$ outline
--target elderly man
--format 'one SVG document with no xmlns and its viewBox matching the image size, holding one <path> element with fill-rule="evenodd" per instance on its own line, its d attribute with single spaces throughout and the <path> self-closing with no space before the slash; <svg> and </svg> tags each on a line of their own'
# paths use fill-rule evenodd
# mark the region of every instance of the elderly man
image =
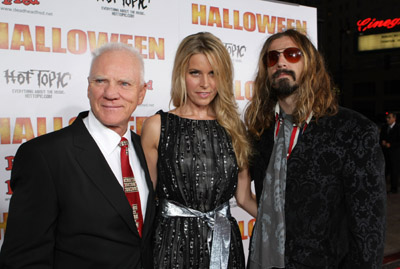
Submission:
<svg viewBox="0 0 400 269">
<path fill-rule="evenodd" d="M 127 125 L 132 114 L 145 97 L 146 87 L 143 76 L 144 70 L 143 60 L 136 50 L 126 45 L 117 43 L 109 43 L 94 51 L 89 77 L 88 94 L 91 110 L 80 113 L 72 125 L 55 132 L 33 139 L 20 146 L 15 157 L 11 177 L 11 185 L 13 193 L 10 203 L 8 222 L 0 259 L 0 268 L 152 268 L 151 233 L 155 210 L 153 189 L 138 135 L 130 131 Z"/>
<path fill-rule="evenodd" d="M 383 260 L 385 222 L 385 200 L 384 159 L 379 143 L 377 127 L 363 116 L 353 111 L 338 106 L 335 98 L 331 79 L 326 71 L 322 57 L 307 37 L 296 30 L 289 30 L 269 37 L 263 46 L 259 60 L 253 98 L 246 110 L 245 118 L 248 129 L 252 137 L 255 152 L 251 165 L 251 174 L 255 184 L 259 207 L 251 244 L 249 264 L 252 268 L 380 268 Z"/>
</svg>

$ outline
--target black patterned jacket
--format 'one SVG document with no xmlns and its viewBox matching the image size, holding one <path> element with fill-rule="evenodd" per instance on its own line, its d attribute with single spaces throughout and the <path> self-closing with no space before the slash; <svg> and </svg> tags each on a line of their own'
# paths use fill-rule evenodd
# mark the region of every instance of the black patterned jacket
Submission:
<svg viewBox="0 0 400 269">
<path fill-rule="evenodd" d="M 288 162 L 285 198 L 286 239 L 285 248 L 285 260 L 286 268 L 382 268 L 385 229 L 386 197 L 384 174 L 384 160 L 379 143 L 378 128 L 370 121 L 356 112 L 341 107 L 336 115 L 319 119 L 317 123 L 313 120 L 306 129 L 293 150 Z M 260 140 L 254 142 L 255 155 L 251 163 L 250 172 L 255 183 L 257 199 L 261 196 L 263 181 L 273 146 L 273 127 L 264 132 Z"/>
</svg>

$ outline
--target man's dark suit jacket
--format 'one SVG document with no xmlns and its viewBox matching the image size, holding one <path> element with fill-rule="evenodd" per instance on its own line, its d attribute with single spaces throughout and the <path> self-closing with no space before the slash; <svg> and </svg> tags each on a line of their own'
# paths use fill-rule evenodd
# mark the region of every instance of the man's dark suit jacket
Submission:
<svg viewBox="0 0 400 269">
<path fill-rule="evenodd" d="M 285 223 L 286 227 L 285 258 L 286 268 L 349 268 L 354 269 L 381 268 L 383 258 L 385 223 L 386 196 L 384 174 L 384 161 L 379 142 L 378 131 L 375 125 L 360 114 L 341 107 L 337 115 L 320 118 L 317 123 L 313 120 L 299 139 L 288 160 L 285 199 Z M 265 175 L 272 151 L 274 140 L 272 127 L 264 132 L 260 140 L 254 141 L 255 154 L 250 169 L 251 176 L 254 181 L 257 199 L 260 199 Z"/>
<path fill-rule="evenodd" d="M 152 226 L 155 213 L 154 194 L 139 136 L 132 132 L 132 141 L 145 173 L 149 193 L 142 238 L 140 238 L 133 218 L 132 210 L 122 189 L 96 143 L 87 130 L 82 120 L 89 112 L 81 112 L 72 125 L 55 132 L 33 139 L 21 145 L 15 157 L 11 177 L 11 185 L 13 192 L 11 199 L 6 233 L 0 256 L 0 268 L 92 268 L 152 268 Z"/>
<path fill-rule="evenodd" d="M 400 153 L 400 124 L 396 122 L 394 126 L 389 130 L 389 125 L 386 124 L 382 126 L 382 128 L 380 134 L 380 141 L 384 140 L 389 143 L 391 144 L 391 146 L 388 150 L 392 153 Z M 400 155 L 396 154 L 395 158 L 400 159 Z"/>
</svg>

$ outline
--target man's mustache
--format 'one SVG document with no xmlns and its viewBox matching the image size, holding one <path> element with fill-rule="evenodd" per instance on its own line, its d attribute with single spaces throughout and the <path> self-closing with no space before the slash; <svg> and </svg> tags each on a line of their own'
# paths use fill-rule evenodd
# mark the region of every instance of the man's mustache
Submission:
<svg viewBox="0 0 400 269">
<path fill-rule="evenodd" d="M 274 79 L 278 77 L 282 74 L 286 74 L 291 76 L 295 82 L 296 80 L 296 76 L 294 71 L 285 69 L 280 69 L 276 71 L 272 76 L 273 80 Z"/>
</svg>

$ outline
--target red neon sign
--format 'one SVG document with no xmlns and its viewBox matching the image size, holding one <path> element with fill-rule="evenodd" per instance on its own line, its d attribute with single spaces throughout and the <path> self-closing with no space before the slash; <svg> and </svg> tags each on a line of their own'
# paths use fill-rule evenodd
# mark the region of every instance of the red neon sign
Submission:
<svg viewBox="0 0 400 269">
<path fill-rule="evenodd" d="M 371 19 L 372 18 L 367 18 L 363 20 L 359 20 L 357 23 L 358 29 L 358 31 L 363 32 L 369 29 L 373 29 L 378 28 L 385 27 L 389 29 L 390 29 L 396 26 L 400 25 L 400 18 L 389 19 L 383 20 L 376 20 L 375 18 Z"/>
</svg>

